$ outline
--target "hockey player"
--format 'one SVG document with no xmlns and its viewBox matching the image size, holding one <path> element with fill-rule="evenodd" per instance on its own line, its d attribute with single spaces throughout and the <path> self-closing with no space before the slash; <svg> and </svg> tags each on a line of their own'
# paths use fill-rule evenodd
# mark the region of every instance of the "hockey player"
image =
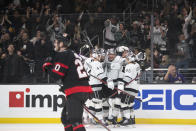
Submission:
<svg viewBox="0 0 196 131">
<path fill-rule="evenodd" d="M 109 88 L 103 88 L 104 94 L 106 98 L 109 98 L 109 102 L 105 100 L 103 104 L 104 114 L 105 119 L 112 123 L 112 124 L 116 124 L 118 114 L 119 114 L 120 109 L 120 105 L 117 91 L 116 89 Z M 123 62 L 122 57 L 116 55 L 116 50 L 112 48 L 107 50 L 107 55 L 104 65 L 105 63 L 105 71 L 107 78 L 108 76 L 108 81 L 113 81 L 114 83 L 114 87 L 117 88 L 117 82 L 119 77 L 119 73 L 122 69 L 122 66 Z M 110 112 L 109 109 L 109 104 L 111 108 L 110 107 Z M 114 95 L 115 94 L 117 95 Z"/>
<path fill-rule="evenodd" d="M 134 117 L 135 119 L 133 107 L 134 103 L 134 99 L 138 94 L 138 89 L 139 85 L 138 81 L 140 73 L 140 65 L 136 62 L 136 58 L 133 54 L 132 51 L 128 56 L 126 60 L 127 61 L 127 65 L 125 66 L 123 79 L 119 82 L 118 87 L 118 89 L 124 90 L 126 92 L 130 94 L 131 95 L 123 94 L 122 92 L 120 93 L 121 101 L 121 111 L 122 121 L 119 122 L 120 125 L 127 125 L 132 123 L 133 125 L 135 122 Z M 130 117 L 131 115 L 131 119 Z"/>
<path fill-rule="evenodd" d="M 103 97 L 103 93 L 102 89 L 105 88 L 114 88 L 113 81 L 108 81 L 107 80 L 107 78 L 103 68 L 103 64 L 101 63 L 101 59 L 103 59 L 104 51 L 103 49 L 95 49 L 97 50 L 93 50 L 90 58 L 89 58 L 85 61 L 84 66 L 88 73 L 89 77 L 89 83 L 92 87 L 93 91 L 92 100 L 89 100 L 88 105 L 89 105 L 89 109 L 96 115 L 96 117 L 104 123 L 103 119 L 102 106 Z M 103 87 L 104 84 L 101 82 L 103 81 L 107 81 L 107 83 L 107 84 L 108 85 Z M 92 122 L 94 122 L 93 120 Z"/>
<path fill-rule="evenodd" d="M 56 37 L 56 39 L 54 43 L 55 49 L 55 54 L 51 61 L 47 62 L 43 65 L 43 69 L 49 73 L 51 77 L 55 78 L 56 79 L 61 79 L 63 83 L 63 87 L 62 85 L 61 90 L 66 96 L 66 103 L 62 111 L 61 118 L 62 124 L 64 125 L 64 129 L 67 131 L 85 131 L 85 128 L 82 123 L 83 105 L 87 99 L 89 95 L 89 93 L 92 93 L 92 89 L 90 85 L 88 83 L 88 77 L 86 72 L 81 62 L 81 58 L 75 53 L 68 49 L 71 43 L 71 40 L 68 34 L 60 34 L 60 35 Z"/>
<path fill-rule="evenodd" d="M 87 64 L 88 66 L 88 68 L 86 68 L 88 71 L 89 79 L 89 83 L 92 87 L 93 90 L 92 101 L 90 105 L 89 109 L 93 111 L 96 116 L 99 120 L 103 121 L 102 108 L 102 102 L 103 94 L 102 90 L 103 84 L 100 80 L 106 81 L 107 79 L 103 69 L 102 63 L 100 63 L 101 57 L 101 51 L 100 53 L 98 49 L 92 51 L 91 60 L 91 62 L 85 62 L 85 68 Z"/>
</svg>

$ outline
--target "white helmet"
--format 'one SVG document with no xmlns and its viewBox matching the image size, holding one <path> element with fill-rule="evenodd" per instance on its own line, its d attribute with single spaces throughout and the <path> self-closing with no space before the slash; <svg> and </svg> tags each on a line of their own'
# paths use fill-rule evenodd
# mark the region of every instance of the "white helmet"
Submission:
<svg viewBox="0 0 196 131">
<path fill-rule="evenodd" d="M 116 50 L 113 48 L 111 48 L 107 50 L 107 55 L 112 54 L 116 55 Z"/>
<path fill-rule="evenodd" d="M 127 58 L 128 61 L 131 62 L 135 62 L 136 60 L 136 59 L 135 55 L 128 55 Z"/>
<path fill-rule="evenodd" d="M 98 49 L 93 49 L 92 52 L 92 57 L 99 60 L 101 55 Z"/>
<path fill-rule="evenodd" d="M 116 48 L 116 51 L 119 56 L 122 56 L 123 52 L 128 51 L 129 51 L 129 48 L 125 46 L 120 46 Z"/>
<path fill-rule="evenodd" d="M 101 55 L 101 56 L 105 56 L 106 54 L 106 53 L 105 49 L 101 48 L 98 49 L 98 50 Z"/>
<path fill-rule="evenodd" d="M 129 62 L 135 62 L 136 60 L 135 54 L 131 51 L 133 50 L 129 50 L 127 57 L 126 57 Z"/>
<path fill-rule="evenodd" d="M 142 52 L 140 52 L 135 56 L 137 61 L 141 61 L 146 59 L 146 53 Z"/>
</svg>

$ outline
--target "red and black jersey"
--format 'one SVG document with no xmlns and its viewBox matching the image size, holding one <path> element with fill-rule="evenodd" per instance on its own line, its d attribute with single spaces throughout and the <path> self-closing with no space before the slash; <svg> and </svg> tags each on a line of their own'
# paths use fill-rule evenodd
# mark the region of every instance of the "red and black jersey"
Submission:
<svg viewBox="0 0 196 131">
<path fill-rule="evenodd" d="M 67 51 L 60 52 L 56 52 L 54 57 L 53 60 L 53 67 L 50 72 L 51 72 L 51 75 L 53 78 L 62 79 L 63 83 L 63 87 L 62 87 L 66 95 L 67 96 L 71 94 L 82 92 L 92 92 L 91 86 L 88 83 L 88 76 L 85 70 L 84 69 L 83 65 L 81 62 L 82 58 L 77 54 L 70 50 L 65 50 Z"/>
</svg>

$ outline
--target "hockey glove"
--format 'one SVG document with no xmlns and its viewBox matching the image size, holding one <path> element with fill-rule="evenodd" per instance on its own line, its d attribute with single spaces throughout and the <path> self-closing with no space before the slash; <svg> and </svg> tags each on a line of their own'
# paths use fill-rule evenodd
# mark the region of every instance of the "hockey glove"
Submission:
<svg viewBox="0 0 196 131">
<path fill-rule="evenodd" d="M 124 90 L 124 82 L 120 81 L 118 83 L 118 89 L 123 90 Z"/>
<path fill-rule="evenodd" d="M 47 57 L 44 61 L 44 63 L 42 67 L 44 68 L 42 68 L 44 72 L 47 72 L 51 67 L 52 69 L 52 57 Z"/>
<path fill-rule="evenodd" d="M 49 62 L 47 62 L 43 64 L 42 68 L 44 72 L 49 72 L 47 71 L 51 69 L 53 64 Z"/>
<path fill-rule="evenodd" d="M 112 79 L 110 78 L 107 79 L 107 84 L 108 88 L 112 89 L 113 91 L 114 87 L 114 84 Z"/>
</svg>

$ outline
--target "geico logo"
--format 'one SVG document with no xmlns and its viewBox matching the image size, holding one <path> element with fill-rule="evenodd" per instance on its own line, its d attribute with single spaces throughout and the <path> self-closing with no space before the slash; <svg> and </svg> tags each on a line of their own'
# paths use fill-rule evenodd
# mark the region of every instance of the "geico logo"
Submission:
<svg viewBox="0 0 196 131">
<path fill-rule="evenodd" d="M 147 96 L 152 96 L 152 99 L 146 102 L 141 103 L 137 101 L 135 101 L 134 109 L 138 109 L 142 108 L 144 110 L 196 110 L 196 90 L 190 89 L 191 90 L 187 89 L 171 90 L 149 90 L 145 89 L 147 90 L 143 90 L 138 94 L 141 95 L 143 99 L 149 97 Z"/>
<path fill-rule="evenodd" d="M 14 107 L 27 107 L 25 108 L 32 107 L 49 107 L 49 108 L 53 107 L 53 111 L 57 111 L 57 108 L 60 107 L 60 108 L 64 106 L 65 98 L 65 96 L 63 95 L 53 95 L 45 94 L 47 95 L 38 94 L 36 95 L 32 94 L 28 94 L 30 93 L 30 89 L 28 87 L 25 92 L 23 91 L 13 91 L 9 92 L 9 107 L 13 108 Z"/>
</svg>

